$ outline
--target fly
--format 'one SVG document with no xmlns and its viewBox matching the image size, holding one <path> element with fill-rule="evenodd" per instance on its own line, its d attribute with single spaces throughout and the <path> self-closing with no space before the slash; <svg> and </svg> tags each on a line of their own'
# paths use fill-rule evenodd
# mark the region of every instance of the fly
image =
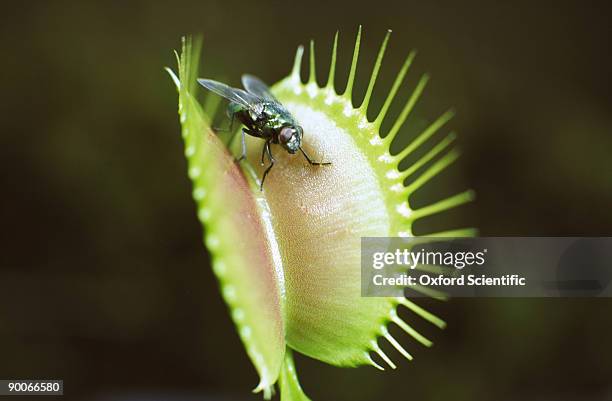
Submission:
<svg viewBox="0 0 612 401">
<path fill-rule="evenodd" d="M 302 128 L 290 113 L 272 94 L 268 86 L 257 77 L 250 75 L 242 75 L 242 83 L 246 91 L 209 79 L 198 79 L 199 83 L 204 87 L 230 101 L 227 111 L 231 120 L 230 129 L 236 117 L 244 126 L 242 133 L 242 154 L 238 161 L 245 159 L 246 155 L 245 135 L 251 135 L 265 140 L 261 155 L 261 164 L 265 166 L 264 159 L 266 155 L 270 163 L 263 174 L 260 186 L 262 191 L 265 179 L 275 163 L 270 144 L 280 144 L 289 154 L 294 154 L 299 150 L 310 165 L 330 165 L 330 162 L 317 162 L 312 160 L 302 147 L 304 133 Z"/>
</svg>

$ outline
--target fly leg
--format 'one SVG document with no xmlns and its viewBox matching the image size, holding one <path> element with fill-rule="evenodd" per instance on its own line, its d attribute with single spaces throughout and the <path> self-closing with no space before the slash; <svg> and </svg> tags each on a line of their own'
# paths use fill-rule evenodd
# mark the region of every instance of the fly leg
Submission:
<svg viewBox="0 0 612 401">
<path fill-rule="evenodd" d="M 253 135 L 253 133 L 247 128 L 243 128 L 241 131 L 241 149 L 242 147 L 241 156 L 235 160 L 239 163 L 244 160 L 246 159 L 246 144 L 245 140 L 246 134 Z"/>
<path fill-rule="evenodd" d="M 246 148 L 245 137 L 246 133 L 245 129 L 242 129 L 241 132 L 241 142 L 242 152 L 240 158 L 236 160 L 239 162 L 246 159 Z"/>
<path fill-rule="evenodd" d="M 237 162 L 240 162 L 246 158 L 245 129 L 244 127 L 241 131 L 241 136 L 242 152 L 240 158 L 237 159 Z M 231 117 L 230 124 L 228 129 L 214 128 L 217 131 L 230 131 L 231 133 L 234 124 L 235 118 L 235 114 L 231 114 L 230 117 Z M 234 140 L 238 133 L 236 130 L 231 136 L 227 144 L 227 148 L 231 150 Z"/>
<path fill-rule="evenodd" d="M 269 145 L 269 143 L 267 140 L 266 142 L 262 148 L 261 157 L 261 163 L 260 161 L 261 166 L 263 166 L 265 165 L 264 161 L 264 157 L 267 152 L 267 149 Z"/>
<path fill-rule="evenodd" d="M 266 140 L 266 142 L 263 149 L 262 150 L 262 165 L 263 163 L 263 157 L 264 153 L 267 153 L 270 163 L 270 164 L 264 172 L 261 182 L 260 187 L 260 191 L 264 190 L 263 189 L 263 185 L 266 177 L 273 166 L 274 166 L 275 160 L 271 152 L 270 142 Z"/>
<path fill-rule="evenodd" d="M 330 165 L 333 163 L 329 162 L 319 162 L 313 161 L 303 149 L 300 145 L 299 149 L 311 166 L 312 165 Z"/>
</svg>

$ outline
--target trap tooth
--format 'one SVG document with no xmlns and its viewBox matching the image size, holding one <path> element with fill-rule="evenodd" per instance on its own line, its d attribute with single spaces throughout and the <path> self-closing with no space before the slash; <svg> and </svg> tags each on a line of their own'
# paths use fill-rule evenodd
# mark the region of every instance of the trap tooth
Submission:
<svg viewBox="0 0 612 401">
<path fill-rule="evenodd" d="M 376 352 L 392 369 L 396 369 L 397 367 L 389 357 L 382 350 L 378 344 L 375 340 L 373 340 L 371 345 L 374 352 Z"/>
<path fill-rule="evenodd" d="M 314 40 L 310 40 L 309 59 L 309 76 L 308 83 L 312 84 L 316 84 L 316 74 L 315 53 L 315 45 Z"/>
<path fill-rule="evenodd" d="M 399 343 L 388 331 L 385 326 L 385 331 L 384 336 L 391 345 L 407 359 L 409 360 L 413 360 L 413 359 L 412 355 L 407 352 Z"/>
<path fill-rule="evenodd" d="M 400 318 L 395 310 L 391 314 L 391 321 L 412 337 L 423 345 L 427 347 L 431 347 L 433 343 L 428 339 L 421 334 Z"/>
<path fill-rule="evenodd" d="M 301 82 L 301 67 L 304 50 L 304 47 L 301 45 L 297 47 L 293 68 L 290 76 L 294 80 L 296 84 Z"/>
<path fill-rule="evenodd" d="M 449 295 L 444 292 L 418 284 L 416 284 L 410 287 L 413 289 L 413 290 L 431 298 L 435 299 L 439 301 L 444 301 L 448 300 L 448 296 Z"/>
<path fill-rule="evenodd" d="M 458 229 L 429 233 L 423 235 L 425 236 L 430 237 L 450 238 L 451 237 L 473 237 L 478 234 L 478 230 L 474 228 L 462 228 Z"/>
<path fill-rule="evenodd" d="M 441 158 L 431 165 L 419 176 L 415 180 L 405 187 L 404 193 L 409 196 L 424 185 L 430 180 L 436 176 L 455 161 L 456 161 L 460 154 L 457 150 L 453 149 Z"/>
<path fill-rule="evenodd" d="M 420 146 L 435 133 L 454 116 L 454 110 L 449 110 L 442 115 L 431 124 L 420 134 L 405 148 L 399 153 L 395 156 L 399 160 L 404 159 Z M 392 129 L 392 131 L 388 137 L 390 142 L 397 132 Z M 405 117 L 402 119 L 398 119 L 398 122 L 401 122 L 400 125 L 404 123 Z"/>
<path fill-rule="evenodd" d="M 447 148 L 456 138 L 456 134 L 453 132 L 451 132 L 442 140 L 434 147 L 430 150 L 424 155 L 420 157 L 417 161 L 409 166 L 404 170 L 400 172 L 400 178 L 402 182 L 407 178 L 411 176 L 423 166 L 434 158 Z"/>
<path fill-rule="evenodd" d="M 326 86 L 327 89 L 335 91 L 334 83 L 336 66 L 337 52 L 338 40 L 339 33 L 340 32 L 336 31 L 334 38 L 333 46 L 331 56 L 331 60 L 329 69 L 328 80 Z"/>
<path fill-rule="evenodd" d="M 398 301 L 410 310 L 441 329 L 446 327 L 446 323 L 441 319 L 417 305 L 413 302 L 403 297 L 399 297 Z"/>
<path fill-rule="evenodd" d="M 431 204 L 418 209 L 413 210 L 411 214 L 408 218 L 408 220 L 413 221 L 417 219 L 433 215 L 434 214 L 443 212 L 471 201 L 474 199 L 474 194 L 472 190 L 468 190 Z"/>
<path fill-rule="evenodd" d="M 365 358 L 369 364 L 379 370 L 384 371 L 385 369 L 374 361 L 371 357 L 367 351 L 365 354 Z"/>
<path fill-rule="evenodd" d="M 394 123 L 390 131 L 384 139 L 387 145 L 390 146 L 392 141 L 396 136 L 414 107 L 421 95 L 429 79 L 429 75 L 423 75 L 419 81 L 416 87 L 407 101 L 405 105 L 400 114 Z M 405 157 L 398 157 L 399 160 L 403 159 Z"/>
<path fill-rule="evenodd" d="M 394 99 L 416 55 L 416 51 L 410 52 L 395 79 L 391 89 L 387 96 L 383 105 L 374 122 L 374 124 L 377 130 L 380 130 L 380 127 L 388 111 L 390 106 Z"/>
<path fill-rule="evenodd" d="M 378 53 L 377 58 L 372 71 L 369 82 L 364 99 L 359 107 L 363 112 L 367 116 L 368 107 L 378 75 L 384 56 L 389 39 L 391 34 L 391 30 L 388 30 L 384 38 Z"/>
<path fill-rule="evenodd" d="M 351 65 L 346 87 L 343 95 L 352 105 L 352 92 L 355 79 L 356 71 L 358 60 L 361 40 L 362 26 L 360 25 L 358 29 L 357 35 L 355 43 Z"/>
</svg>

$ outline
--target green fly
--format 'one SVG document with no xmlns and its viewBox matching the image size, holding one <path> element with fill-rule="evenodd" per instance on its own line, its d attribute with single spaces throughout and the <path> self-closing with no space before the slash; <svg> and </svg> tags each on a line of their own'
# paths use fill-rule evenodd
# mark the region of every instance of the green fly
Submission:
<svg viewBox="0 0 612 401">
<path fill-rule="evenodd" d="M 242 130 L 242 154 L 238 161 L 245 159 L 246 153 L 245 135 L 251 135 L 265 140 L 261 155 L 261 164 L 265 166 L 264 159 L 266 154 L 270 163 L 264 172 L 260 186 L 262 191 L 265 179 L 275 162 L 271 148 L 271 144 L 280 144 L 289 154 L 294 154 L 299 150 L 310 165 L 329 165 L 329 162 L 317 162 L 312 160 L 302 147 L 304 133 L 302 128 L 290 113 L 272 94 L 268 86 L 258 78 L 251 75 L 242 75 L 242 83 L 246 91 L 209 79 L 198 79 L 199 83 L 207 89 L 230 101 L 227 112 L 231 119 L 230 130 L 236 117 L 244 126 Z"/>
</svg>

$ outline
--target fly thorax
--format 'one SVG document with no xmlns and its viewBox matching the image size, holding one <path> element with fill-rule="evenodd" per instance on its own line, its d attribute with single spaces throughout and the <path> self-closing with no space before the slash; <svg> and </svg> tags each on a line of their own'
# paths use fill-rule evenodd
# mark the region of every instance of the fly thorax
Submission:
<svg viewBox="0 0 612 401">
<path fill-rule="evenodd" d="M 256 122 L 265 119 L 265 105 L 260 103 L 258 104 L 253 104 L 249 109 L 249 117 L 250 117 L 252 121 Z"/>
</svg>

